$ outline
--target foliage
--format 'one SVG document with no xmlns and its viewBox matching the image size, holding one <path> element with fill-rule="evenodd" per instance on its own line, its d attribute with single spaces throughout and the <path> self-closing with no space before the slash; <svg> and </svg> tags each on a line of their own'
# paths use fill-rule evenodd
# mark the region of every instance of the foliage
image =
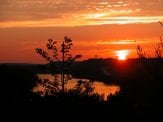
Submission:
<svg viewBox="0 0 163 122">
<path fill-rule="evenodd" d="M 81 94 L 91 95 L 93 93 L 94 87 L 91 85 L 93 85 L 93 81 L 89 80 L 89 81 L 88 81 L 81 80 L 77 81 L 77 83 L 73 90 L 74 90 Z"/>
<path fill-rule="evenodd" d="M 155 54 L 156 58 L 162 58 L 163 48 L 163 42 L 162 37 L 160 37 L 160 41 L 157 45 L 155 49 Z"/>
<path fill-rule="evenodd" d="M 160 41 L 157 45 L 155 49 L 155 54 L 156 58 L 160 59 L 161 57 L 162 59 L 163 47 L 163 41 L 161 35 L 160 37 Z M 159 21 L 160 24 L 163 29 L 163 25 L 161 21 Z"/>
<path fill-rule="evenodd" d="M 147 57 L 145 52 L 144 52 L 142 47 L 139 45 L 138 45 L 136 49 L 137 49 L 137 54 L 140 59 L 145 59 Z"/>
<path fill-rule="evenodd" d="M 59 55 L 57 47 L 57 41 L 55 41 L 51 39 L 49 39 L 46 45 L 47 49 L 52 52 L 52 57 L 48 55 L 51 54 L 46 51 L 40 48 L 37 48 L 35 49 L 38 54 L 42 56 L 42 57 L 48 61 L 52 62 L 59 61 Z M 77 59 L 81 57 L 81 55 L 77 55 L 73 57 L 71 53 L 71 49 L 73 45 L 71 38 L 69 38 L 66 36 L 65 35 L 64 40 L 63 42 L 65 42 L 61 44 L 61 50 L 60 52 L 65 54 L 65 58 L 64 56 L 65 61 L 71 63 L 75 61 Z"/>
<path fill-rule="evenodd" d="M 73 57 L 71 53 L 71 48 L 73 44 L 71 39 L 67 37 L 64 37 L 64 40 L 62 44 L 61 43 L 62 64 L 62 71 L 61 80 L 67 81 L 71 79 L 71 76 L 68 74 L 64 75 L 65 73 L 65 71 L 69 70 L 70 67 L 75 60 L 81 57 L 81 55 L 77 55 Z M 60 87 L 65 84 L 60 84 L 59 80 L 58 82 L 58 77 L 56 74 L 52 73 L 52 74 L 54 77 L 54 81 L 51 81 L 47 79 L 42 79 L 44 80 L 39 79 L 38 81 L 38 85 L 40 85 L 44 87 L 44 91 L 40 92 L 39 94 L 44 95 L 56 95 L 54 94 L 59 93 L 62 91 Z M 59 55 L 58 51 L 57 46 L 56 47 L 57 42 L 52 40 L 53 39 L 49 39 L 46 45 L 47 49 L 51 51 L 52 51 L 52 57 L 49 56 L 49 53 L 44 50 L 40 48 L 36 48 L 36 52 L 40 55 L 45 59 L 50 62 L 51 66 L 53 64 L 54 66 L 55 62 L 55 61 L 59 61 Z M 79 80 L 74 88 L 67 91 L 65 92 L 75 92 L 81 95 L 82 94 L 91 95 L 94 89 L 94 87 L 92 87 L 93 81 L 90 80 L 89 82 L 81 80 Z M 61 87 L 63 88 L 65 86 Z"/>
</svg>

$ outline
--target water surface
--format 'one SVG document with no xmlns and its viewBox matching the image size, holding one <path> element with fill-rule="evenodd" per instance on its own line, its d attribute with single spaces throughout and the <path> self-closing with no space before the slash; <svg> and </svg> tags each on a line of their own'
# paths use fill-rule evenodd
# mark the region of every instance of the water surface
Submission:
<svg viewBox="0 0 163 122">
<path fill-rule="evenodd" d="M 94 91 L 94 93 L 97 93 L 104 96 L 104 99 L 107 100 L 107 96 L 111 94 L 113 94 L 113 95 L 120 90 L 120 87 L 116 85 L 112 85 L 104 84 L 103 82 L 95 81 L 93 83 L 93 87 L 95 88 Z M 88 81 L 90 80 L 86 79 L 81 79 L 83 78 L 79 79 L 73 78 L 71 80 L 67 81 L 67 83 L 65 85 L 65 89 L 70 89 L 74 87 L 77 83 L 77 81 L 81 80 Z M 39 78 L 44 79 L 50 79 L 48 80 L 52 81 L 54 80 L 54 76 L 53 76 L 50 74 L 38 74 Z M 42 91 L 43 89 L 43 87 L 41 86 L 39 86 L 34 89 L 35 93 L 37 91 Z M 60 76 L 58 73 L 58 79 L 60 82 Z"/>
</svg>

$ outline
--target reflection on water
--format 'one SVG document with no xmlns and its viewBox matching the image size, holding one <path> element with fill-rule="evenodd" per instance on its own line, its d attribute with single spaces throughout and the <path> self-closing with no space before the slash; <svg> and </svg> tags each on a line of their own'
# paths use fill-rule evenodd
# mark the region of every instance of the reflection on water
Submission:
<svg viewBox="0 0 163 122">
<path fill-rule="evenodd" d="M 120 90 L 120 87 L 116 85 L 107 85 L 102 82 L 95 81 L 93 84 L 93 87 L 95 87 L 94 92 L 95 93 L 97 93 L 101 95 L 104 95 L 104 99 L 107 100 L 107 96 L 111 94 L 114 94 Z M 68 81 L 65 85 L 66 90 L 67 89 L 70 89 L 74 87 L 76 84 L 78 80 L 87 80 L 88 82 L 88 79 L 78 79 L 72 78 L 72 79 Z M 44 79 L 50 79 L 48 80 L 53 81 L 54 77 L 50 74 L 38 74 L 39 78 Z M 34 89 L 35 93 L 37 91 L 42 91 L 43 89 L 43 87 L 41 86 L 39 86 Z M 59 74 L 58 76 L 60 76 Z"/>
</svg>

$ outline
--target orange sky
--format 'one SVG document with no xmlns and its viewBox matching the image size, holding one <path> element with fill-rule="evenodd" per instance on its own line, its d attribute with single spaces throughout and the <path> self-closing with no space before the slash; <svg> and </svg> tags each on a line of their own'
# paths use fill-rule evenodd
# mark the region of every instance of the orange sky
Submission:
<svg viewBox="0 0 163 122">
<path fill-rule="evenodd" d="M 98 55 L 98 57 L 109 58 L 109 57 L 116 58 L 115 52 L 119 50 L 129 50 L 128 58 L 137 57 L 136 52 L 136 47 L 139 43 L 144 49 L 151 57 L 154 56 L 154 49 L 159 40 L 159 38 L 162 34 L 163 30 L 157 21 L 163 21 L 163 0 L 88 0 L 79 0 L 81 1 L 73 0 L 27 0 L 2 0 L 0 3 L 0 62 L 2 63 L 6 62 L 29 63 L 42 63 L 45 61 L 35 53 L 34 49 L 38 47 L 44 47 L 48 39 L 51 38 L 56 40 L 61 41 L 65 35 L 70 36 L 74 42 L 73 53 L 76 54 L 83 54 L 83 60 Z"/>
</svg>

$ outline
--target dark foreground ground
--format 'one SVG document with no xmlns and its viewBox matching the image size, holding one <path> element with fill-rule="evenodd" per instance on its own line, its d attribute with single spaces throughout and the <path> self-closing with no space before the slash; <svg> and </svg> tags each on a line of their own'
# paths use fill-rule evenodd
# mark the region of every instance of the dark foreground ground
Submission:
<svg viewBox="0 0 163 122">
<path fill-rule="evenodd" d="M 84 63 L 82 62 L 78 63 L 73 70 L 77 71 L 76 76 L 81 75 L 77 70 L 83 71 L 87 71 L 88 68 L 92 75 L 87 75 L 86 77 L 93 75 L 92 78 L 95 78 L 93 73 L 98 74 L 101 74 L 97 77 L 108 74 L 106 75 L 111 79 L 107 82 L 119 84 L 122 90 L 114 96 L 110 96 L 107 101 L 104 101 L 101 96 L 96 94 L 90 95 L 88 92 L 84 93 L 79 93 L 78 90 L 70 91 L 63 93 L 62 92 L 54 93 L 50 96 L 41 97 L 37 94 L 30 91 L 36 84 L 36 80 L 37 78 L 34 74 L 33 70 L 28 69 L 17 66 L 12 66 L 0 65 L 0 79 L 1 83 L 0 88 L 0 101 L 1 111 L 0 118 L 25 121 L 40 120 L 49 121 L 47 120 L 56 121 L 97 121 L 128 121 L 135 122 L 162 121 L 162 109 L 163 111 L 162 103 L 163 74 L 163 66 L 162 59 L 145 59 L 141 60 L 137 60 L 125 62 L 122 62 L 106 60 L 98 61 L 100 60 L 90 60 Z M 89 63 L 90 68 L 84 66 L 88 66 Z M 100 72 L 104 71 L 103 74 Z"/>
</svg>

